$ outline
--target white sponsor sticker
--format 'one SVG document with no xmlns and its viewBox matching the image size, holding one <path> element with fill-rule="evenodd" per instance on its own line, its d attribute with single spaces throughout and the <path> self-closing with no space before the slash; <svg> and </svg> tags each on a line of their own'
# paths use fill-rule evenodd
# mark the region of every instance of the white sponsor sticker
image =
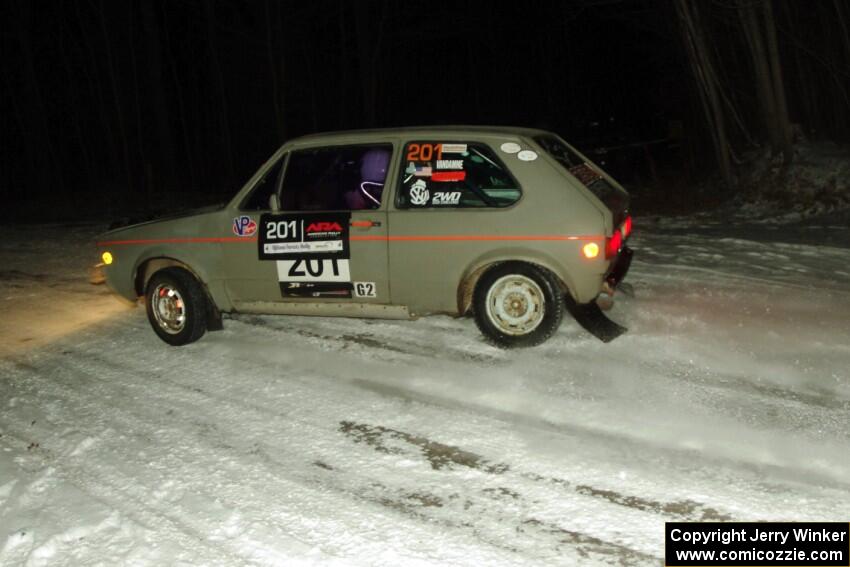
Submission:
<svg viewBox="0 0 850 567">
<path fill-rule="evenodd" d="M 276 261 L 279 281 L 284 282 L 350 282 L 349 259 L 333 259 L 308 259 L 282 260 Z"/>
<path fill-rule="evenodd" d="M 462 170 L 464 167 L 463 160 L 437 160 L 436 165 L 436 169 L 441 170 Z"/>
<path fill-rule="evenodd" d="M 521 151 L 521 147 L 519 144 L 512 142 L 506 142 L 501 145 L 500 149 L 504 152 L 509 154 L 513 154 L 517 153 Z"/>
<path fill-rule="evenodd" d="M 291 242 L 265 243 L 263 247 L 265 254 L 283 254 L 306 253 L 329 252 L 343 251 L 343 240 L 335 240 L 333 241 L 303 242 Z"/>
<path fill-rule="evenodd" d="M 439 191 L 435 192 L 432 201 L 431 205 L 458 205 L 460 201 L 461 195 L 461 191 L 447 192 L 443 192 Z"/>
<path fill-rule="evenodd" d="M 420 206 L 428 203 L 430 196 L 430 194 L 425 181 L 420 179 L 415 182 L 409 189 L 409 195 L 411 204 Z"/>
<path fill-rule="evenodd" d="M 377 297 L 376 288 L 376 284 L 373 282 L 353 282 L 353 292 L 355 297 L 360 298 L 373 298 Z"/>
<path fill-rule="evenodd" d="M 467 152 L 467 144 L 441 144 L 441 149 L 443 154 L 462 154 Z"/>
<path fill-rule="evenodd" d="M 528 162 L 536 160 L 538 158 L 538 154 L 536 152 L 529 150 L 525 150 L 518 153 L 517 156 L 520 160 Z"/>
</svg>

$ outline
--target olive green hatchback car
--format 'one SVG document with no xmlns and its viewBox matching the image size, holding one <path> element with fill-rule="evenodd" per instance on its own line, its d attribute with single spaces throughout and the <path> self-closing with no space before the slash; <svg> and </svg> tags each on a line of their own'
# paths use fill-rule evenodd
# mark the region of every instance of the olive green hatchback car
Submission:
<svg viewBox="0 0 850 567">
<path fill-rule="evenodd" d="M 473 314 L 480 331 L 492 342 L 503 347 L 533 346 L 555 333 L 566 310 L 604 341 L 625 330 L 603 317 L 598 305 L 609 299 L 629 268 L 632 252 L 624 245 L 631 231 L 627 193 L 618 183 L 554 133 L 528 129 L 487 127 L 430 127 L 331 133 L 306 136 L 288 142 L 269 159 L 228 204 L 188 215 L 127 226 L 105 233 L 99 242 L 106 282 L 116 293 L 132 301 L 143 295 L 152 328 L 167 343 L 180 346 L 197 340 L 208 330 L 220 330 L 223 312 L 411 319 L 430 313 Z"/>
</svg>

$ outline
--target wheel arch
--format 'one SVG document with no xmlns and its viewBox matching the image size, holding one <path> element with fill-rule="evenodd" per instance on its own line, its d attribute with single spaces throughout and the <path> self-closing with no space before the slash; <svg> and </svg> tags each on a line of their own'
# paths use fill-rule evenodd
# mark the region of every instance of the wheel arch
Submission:
<svg viewBox="0 0 850 567">
<path fill-rule="evenodd" d="M 208 308 L 207 319 L 207 331 L 222 330 L 221 313 L 208 287 L 207 283 L 200 273 L 187 263 L 172 257 L 164 256 L 153 256 L 141 261 L 137 267 L 134 276 L 134 288 L 138 296 L 143 296 L 150 278 L 159 271 L 169 268 L 177 268 L 185 270 L 193 276 L 198 282 L 206 295 Z"/>
<path fill-rule="evenodd" d="M 458 313 L 465 316 L 471 309 L 475 287 L 482 276 L 491 269 L 507 262 L 516 262 L 528 264 L 544 270 L 550 273 L 558 284 L 562 292 L 575 298 L 575 287 L 568 273 L 557 267 L 557 263 L 552 259 L 538 253 L 530 254 L 518 251 L 514 252 L 502 252 L 485 256 L 472 263 L 461 279 L 457 291 L 457 297 Z"/>
</svg>

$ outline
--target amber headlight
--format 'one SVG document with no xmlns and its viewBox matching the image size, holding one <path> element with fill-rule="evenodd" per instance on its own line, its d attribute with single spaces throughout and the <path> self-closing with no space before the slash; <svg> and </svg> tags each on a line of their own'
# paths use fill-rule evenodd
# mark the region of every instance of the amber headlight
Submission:
<svg viewBox="0 0 850 567">
<path fill-rule="evenodd" d="M 102 254 L 102 260 L 105 265 L 109 265 L 113 263 L 113 257 L 111 253 L 107 251 Z"/>
</svg>

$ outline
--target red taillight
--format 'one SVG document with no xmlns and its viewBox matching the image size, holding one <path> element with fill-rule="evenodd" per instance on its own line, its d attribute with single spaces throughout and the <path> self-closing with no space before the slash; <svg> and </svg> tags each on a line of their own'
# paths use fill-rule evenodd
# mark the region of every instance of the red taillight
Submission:
<svg viewBox="0 0 850 567">
<path fill-rule="evenodd" d="M 622 245 L 622 237 L 620 229 L 614 231 L 613 235 L 607 239 L 606 244 L 606 258 L 612 258 L 617 255 Z"/>
<path fill-rule="evenodd" d="M 623 224 L 623 234 L 624 238 L 626 238 L 631 234 L 632 230 L 632 220 L 631 216 L 628 216 L 625 220 Z"/>
</svg>

